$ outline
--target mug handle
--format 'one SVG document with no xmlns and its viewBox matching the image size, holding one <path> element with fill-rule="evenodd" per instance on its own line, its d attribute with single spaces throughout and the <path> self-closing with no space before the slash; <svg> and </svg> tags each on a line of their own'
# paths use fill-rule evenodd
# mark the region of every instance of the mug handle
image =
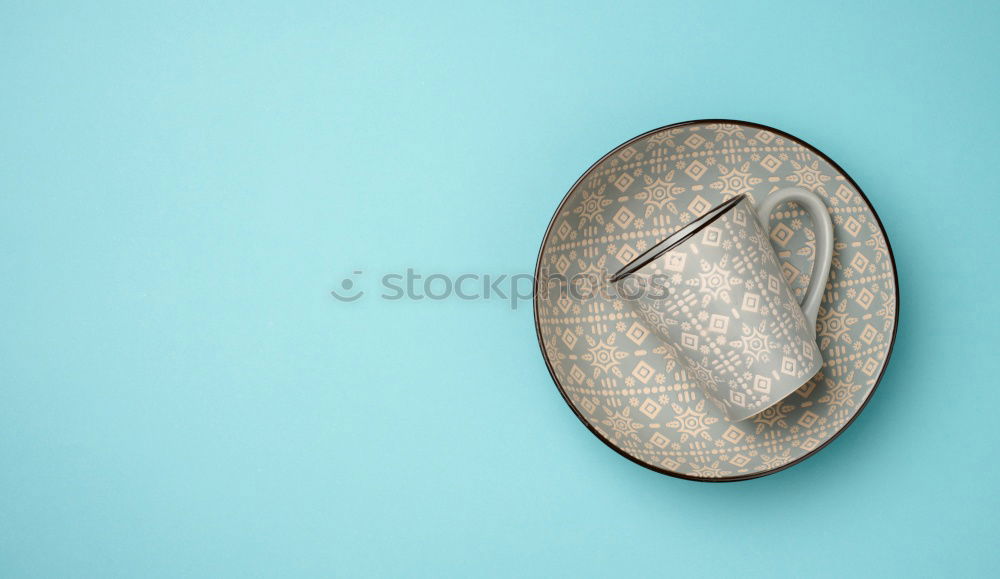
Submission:
<svg viewBox="0 0 1000 579">
<path fill-rule="evenodd" d="M 766 233 L 770 231 L 771 214 L 778 205 L 787 201 L 793 201 L 799 204 L 809 213 L 814 226 L 816 239 L 815 260 L 809 285 L 800 305 L 807 322 L 808 329 L 814 337 L 819 307 L 821 303 L 832 262 L 834 234 L 832 222 L 826 206 L 822 199 L 814 193 L 799 187 L 793 187 L 780 190 L 766 197 L 758 208 L 759 219 L 764 226 Z"/>
</svg>

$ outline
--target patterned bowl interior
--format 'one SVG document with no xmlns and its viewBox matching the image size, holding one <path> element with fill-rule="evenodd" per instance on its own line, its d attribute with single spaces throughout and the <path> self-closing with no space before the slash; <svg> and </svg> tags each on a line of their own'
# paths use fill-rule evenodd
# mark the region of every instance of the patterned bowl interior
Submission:
<svg viewBox="0 0 1000 579">
<path fill-rule="evenodd" d="M 537 291 L 535 313 L 541 347 L 555 382 L 576 412 L 602 440 L 632 459 L 666 474 L 699 479 L 744 479 L 772 472 L 806 457 L 835 436 L 855 417 L 873 392 L 887 362 L 895 332 L 897 295 L 895 267 L 884 232 L 873 210 L 851 179 L 817 150 L 775 129 L 739 122 L 702 121 L 670 126 L 641 136 L 621 146 L 595 164 L 571 190 L 553 218 L 539 255 L 539 280 L 557 275 L 570 280 L 576 291 Z M 818 342 L 824 361 L 821 372 L 793 395 L 750 419 L 732 424 L 688 377 L 666 347 L 634 315 L 620 299 L 599 293 L 591 296 L 586 285 L 605 278 L 644 250 L 711 207 L 744 192 L 757 203 L 772 191 L 795 184 L 822 195 L 830 211 L 835 229 L 834 261 L 817 324 Z M 778 207 L 769 233 L 791 288 L 800 297 L 808 285 L 814 244 L 809 216 L 792 203 Z"/>
</svg>

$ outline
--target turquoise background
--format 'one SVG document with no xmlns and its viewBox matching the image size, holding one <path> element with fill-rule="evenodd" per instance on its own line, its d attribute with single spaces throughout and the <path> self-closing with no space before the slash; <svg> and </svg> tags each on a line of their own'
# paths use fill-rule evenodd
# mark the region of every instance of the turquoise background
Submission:
<svg viewBox="0 0 1000 579">
<path fill-rule="evenodd" d="M 0 11 L 0 542 L 2 577 L 735 576 L 983 576 L 1000 566 L 1000 499 L 997 266 L 1000 7 L 990 2 L 689 2 L 630 4 L 506 2 L 501 5 L 344 2 L 97 4 L 4 1 Z M 707 117 L 746 119 L 788 131 L 818 147 L 843 166 L 870 196 L 888 230 L 898 266 L 902 315 L 892 364 L 870 405 L 847 433 L 814 457 L 777 475 L 735 484 L 694 483 L 661 476 L 624 460 L 588 433 L 557 394 L 537 349 L 530 306 L 512 310 L 505 300 L 379 300 L 378 276 L 410 267 L 422 273 L 529 273 L 545 228 L 564 192 L 593 161 L 626 139 L 662 124 Z M 329 295 L 346 277 L 366 296 L 349 305 Z"/>
</svg>

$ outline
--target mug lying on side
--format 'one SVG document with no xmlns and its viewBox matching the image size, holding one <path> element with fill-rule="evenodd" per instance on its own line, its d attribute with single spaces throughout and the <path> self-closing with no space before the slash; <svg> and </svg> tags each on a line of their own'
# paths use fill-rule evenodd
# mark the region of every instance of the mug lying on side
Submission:
<svg viewBox="0 0 1000 579">
<path fill-rule="evenodd" d="M 815 340 L 816 320 L 832 261 L 833 227 L 827 208 L 818 196 L 802 188 L 787 188 L 769 195 L 756 212 L 745 194 L 728 200 L 674 233 L 633 260 L 610 278 L 641 320 L 671 347 L 689 374 L 724 410 L 730 421 L 741 421 L 772 406 L 809 381 L 821 369 L 823 361 Z M 816 232 L 815 263 L 808 288 L 800 305 L 788 287 L 765 229 L 774 208 L 785 201 L 794 201 L 809 212 Z"/>
</svg>

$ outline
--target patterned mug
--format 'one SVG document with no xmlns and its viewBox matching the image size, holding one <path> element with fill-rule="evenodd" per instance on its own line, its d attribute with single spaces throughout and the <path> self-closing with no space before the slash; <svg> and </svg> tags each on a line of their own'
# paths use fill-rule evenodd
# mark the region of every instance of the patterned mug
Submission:
<svg viewBox="0 0 1000 579">
<path fill-rule="evenodd" d="M 647 250 L 609 278 L 617 287 L 619 296 L 628 301 L 638 317 L 668 344 L 687 372 L 723 410 L 730 421 L 741 421 L 767 409 L 807 383 L 821 368 L 823 361 L 815 340 L 816 320 L 832 261 L 833 229 L 828 210 L 820 197 L 802 188 L 787 188 L 768 195 L 756 212 L 745 194 L 718 205 Z M 800 305 L 788 287 L 765 229 L 774 208 L 786 201 L 795 201 L 811 215 L 816 235 L 815 260 L 811 281 Z"/>
</svg>

